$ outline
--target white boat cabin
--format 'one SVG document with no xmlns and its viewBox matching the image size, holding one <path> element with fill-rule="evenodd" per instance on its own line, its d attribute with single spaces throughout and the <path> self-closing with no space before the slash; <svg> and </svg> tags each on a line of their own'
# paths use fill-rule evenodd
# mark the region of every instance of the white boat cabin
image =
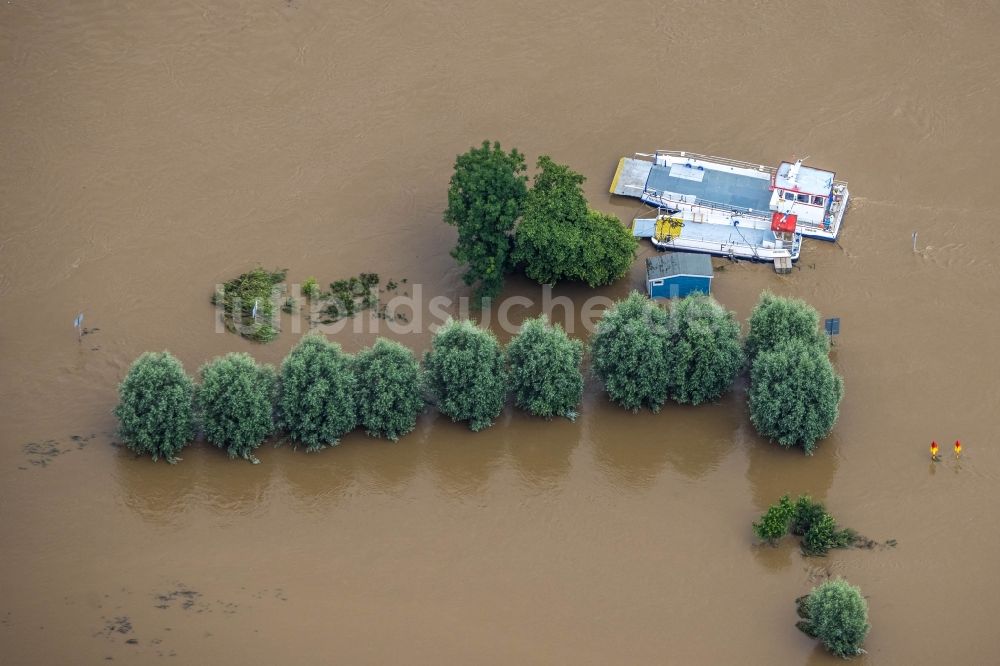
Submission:
<svg viewBox="0 0 1000 666">
<path fill-rule="evenodd" d="M 835 179 L 835 172 L 804 166 L 800 159 L 794 163 L 782 162 L 772 176 L 772 191 L 769 210 L 787 215 L 794 215 L 799 221 L 818 227 L 830 228 L 829 210 Z"/>
</svg>

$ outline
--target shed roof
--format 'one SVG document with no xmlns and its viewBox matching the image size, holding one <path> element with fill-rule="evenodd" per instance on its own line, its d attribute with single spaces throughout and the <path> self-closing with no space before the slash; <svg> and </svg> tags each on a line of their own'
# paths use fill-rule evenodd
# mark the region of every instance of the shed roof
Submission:
<svg viewBox="0 0 1000 666">
<path fill-rule="evenodd" d="M 711 259 L 708 255 L 683 252 L 667 253 L 651 257 L 646 259 L 647 280 L 658 279 L 679 275 L 692 275 L 713 278 L 713 272 Z"/>
</svg>

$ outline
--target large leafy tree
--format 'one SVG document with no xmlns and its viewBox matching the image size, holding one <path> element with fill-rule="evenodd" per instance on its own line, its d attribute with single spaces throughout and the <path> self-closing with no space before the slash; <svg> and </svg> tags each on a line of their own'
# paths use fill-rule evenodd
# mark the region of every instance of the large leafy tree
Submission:
<svg viewBox="0 0 1000 666">
<path fill-rule="evenodd" d="M 343 352 L 338 344 L 330 341 L 320 334 L 310 334 L 303 337 L 282 362 L 278 394 L 278 415 L 280 425 L 292 439 L 304 443 L 307 451 L 315 451 L 338 443 L 341 437 L 353 430 L 357 423 L 355 404 L 355 376 L 350 364 L 350 357 Z"/>
<path fill-rule="evenodd" d="M 520 331 L 508 345 L 507 354 L 510 367 L 512 391 L 516 405 L 534 415 L 549 418 L 560 415 L 574 420 L 582 395 L 583 381 L 580 366 L 583 355 L 583 345 L 581 341 L 569 338 L 560 325 L 551 326 L 544 316 L 525 321 Z"/>
<path fill-rule="evenodd" d="M 828 434 L 836 422 L 843 393 L 843 381 L 832 367 L 824 347 L 794 338 L 780 343 L 772 349 L 760 352 L 753 362 L 749 395 L 749 408 L 751 421 L 761 435 L 776 441 L 785 448 L 800 444 L 808 455 L 813 452 L 818 442 Z"/>
<path fill-rule="evenodd" d="M 178 453 L 194 438 L 193 398 L 194 390 L 193 380 L 184 372 L 181 362 L 168 352 L 144 353 L 135 360 L 119 387 L 119 403 L 114 411 L 119 423 L 119 436 L 127 447 L 138 454 L 150 454 L 155 461 L 162 457 L 171 463 L 176 462 Z"/>
<path fill-rule="evenodd" d="M 718 399 L 731 385 L 744 364 L 744 356 L 740 340 L 739 326 L 732 313 L 726 310 L 709 296 L 695 294 L 676 302 L 672 307 L 669 317 L 670 342 L 667 348 L 671 397 L 678 402 L 696 405 Z"/>
<path fill-rule="evenodd" d="M 671 376 L 667 350 L 669 336 L 667 315 L 655 304 L 634 290 L 628 297 L 620 301 L 605 312 L 592 338 L 591 349 L 594 371 L 604 384 L 611 400 L 634 412 L 646 406 L 656 413 L 668 397 Z"/>
<path fill-rule="evenodd" d="M 440 411 L 454 421 L 467 421 L 471 430 L 478 431 L 490 426 L 501 412 L 506 398 L 506 370 L 503 350 L 492 332 L 478 328 L 469 320 L 449 320 L 434 335 L 431 349 L 424 354 L 424 365 L 427 384 Z"/>
<path fill-rule="evenodd" d="M 394 441 L 413 430 L 424 403 L 421 393 L 421 374 L 418 362 L 410 350 L 397 342 L 379 337 L 372 348 L 363 350 L 355 356 L 355 369 L 358 380 L 356 393 L 359 421 L 369 435 L 375 437 L 384 437 Z"/>
<path fill-rule="evenodd" d="M 526 276 L 543 284 L 553 284 L 561 280 L 580 280 L 593 287 L 611 283 L 623 276 L 631 265 L 637 242 L 616 217 L 588 209 L 582 186 L 586 178 L 565 165 L 556 163 L 548 156 L 540 156 L 533 185 L 525 200 L 523 218 L 515 234 L 514 261 L 523 264 Z"/>
<path fill-rule="evenodd" d="M 196 392 L 196 399 L 201 415 L 206 439 L 217 447 L 225 449 L 231 458 L 239 457 L 258 463 L 253 453 L 266 438 L 274 432 L 273 403 L 276 380 L 274 369 L 267 365 L 258 365 L 252 357 L 245 353 L 231 353 L 215 359 L 202 367 L 200 372 L 202 381 Z"/>
<path fill-rule="evenodd" d="M 813 307 L 801 300 L 776 296 L 772 292 L 765 291 L 754 308 L 749 319 L 749 331 L 746 342 L 746 351 L 751 363 L 759 353 L 772 349 L 781 342 L 793 338 L 802 340 L 826 351 L 828 346 L 825 336 L 819 331 L 819 314 Z"/>
<path fill-rule="evenodd" d="M 870 629 L 868 618 L 868 605 L 860 589 L 841 579 L 828 581 L 813 589 L 809 595 L 798 600 L 798 613 L 803 619 L 796 626 L 809 636 L 819 639 L 830 652 L 845 659 L 863 653 L 862 645 Z"/>
<path fill-rule="evenodd" d="M 637 240 L 615 215 L 606 214 L 590 209 L 583 221 L 578 269 L 572 277 L 587 283 L 591 288 L 610 284 L 625 276 L 632 265 L 638 244 Z"/>
<path fill-rule="evenodd" d="M 514 226 L 521 213 L 521 207 L 527 191 L 524 156 L 515 149 L 508 153 L 501 149 L 500 144 L 484 141 L 481 147 L 472 149 L 456 158 L 444 220 L 458 229 L 458 243 L 451 253 L 454 258 L 468 266 L 463 278 L 466 284 L 472 285 L 478 282 L 477 295 L 484 297 L 495 297 L 502 288 L 505 274 L 512 268 L 511 247 Z"/>
</svg>

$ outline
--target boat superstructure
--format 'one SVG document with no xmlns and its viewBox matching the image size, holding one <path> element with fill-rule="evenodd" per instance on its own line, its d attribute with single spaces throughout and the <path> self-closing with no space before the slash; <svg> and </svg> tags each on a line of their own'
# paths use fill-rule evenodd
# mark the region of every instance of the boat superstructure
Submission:
<svg viewBox="0 0 1000 666">
<path fill-rule="evenodd" d="M 658 238 L 655 231 L 649 236 L 659 248 L 665 243 L 677 249 L 741 256 L 763 260 L 769 255 L 786 253 L 793 261 L 797 258 L 802 236 L 832 241 L 837 238 L 849 198 L 847 182 L 836 180 L 834 172 L 807 166 L 801 160 L 781 163 L 776 169 L 763 165 L 681 151 L 657 151 L 651 154 L 641 153 L 620 159 L 610 190 L 612 194 L 635 197 L 658 209 L 657 220 L 665 215 L 682 221 L 681 233 Z M 652 224 L 647 220 L 636 220 L 636 235 L 647 236 Z M 727 231 L 705 228 L 701 225 L 731 227 Z"/>
</svg>

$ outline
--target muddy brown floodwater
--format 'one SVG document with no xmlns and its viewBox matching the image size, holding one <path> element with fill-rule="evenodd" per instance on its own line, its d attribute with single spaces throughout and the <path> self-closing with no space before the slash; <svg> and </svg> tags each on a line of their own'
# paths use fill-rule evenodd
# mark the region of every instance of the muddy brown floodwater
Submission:
<svg viewBox="0 0 1000 666">
<path fill-rule="evenodd" d="M 873 626 L 861 664 L 1000 664 L 997 415 L 1000 397 L 997 180 L 1000 10 L 996 2 L 491 2 L 314 2 L 303 0 L 120 3 L 11 0 L 0 6 L 0 313 L 0 550 L 0 660 L 5 664 L 164 663 L 820 664 L 836 662 L 796 629 L 794 599 L 829 575 L 844 575 L 868 594 Z M 545 423 L 508 408 L 495 427 L 476 435 L 429 412 L 414 433 L 394 445 L 356 433 L 320 454 L 264 446 L 258 466 L 233 461 L 200 443 L 176 467 L 135 458 L 112 444 L 117 384 L 139 352 L 170 348 L 191 372 L 214 355 L 239 349 L 276 364 L 299 337 L 287 331 L 264 347 L 215 330 L 211 288 L 254 264 L 290 268 L 289 281 L 331 280 L 370 270 L 421 285 L 425 295 L 467 295 L 450 252 L 455 232 L 440 221 L 454 156 L 487 137 L 582 170 L 593 206 L 629 219 L 635 204 L 605 193 L 619 156 L 660 148 L 683 149 L 773 164 L 797 154 L 850 180 L 854 201 L 838 244 L 808 241 L 797 271 L 777 277 L 768 266 L 725 265 L 715 281 L 716 297 L 744 319 L 763 288 L 803 298 L 844 323 L 832 356 L 847 385 L 840 422 L 813 458 L 759 440 L 748 423 L 742 385 L 716 405 L 631 415 L 609 405 L 591 380 L 578 421 Z M 779 548 L 755 547 L 749 523 L 783 492 L 808 492 L 825 501 L 841 522 L 898 547 L 804 559 L 790 540 Z M 616 299 L 641 285 L 641 260 L 629 277 L 599 293 Z M 374 330 L 333 334 L 351 352 L 373 341 Z M 512 278 L 504 295 L 540 298 L 538 285 Z M 932 467 L 926 451 L 931 438 L 945 443 L 945 461 Z M 77 342 L 70 322 L 79 310 L 93 332 Z M 395 336 L 420 352 L 430 340 L 427 332 Z M 592 291 L 562 285 L 554 293 L 581 303 Z M 960 465 L 949 456 L 955 438 L 966 444 Z"/>
</svg>

